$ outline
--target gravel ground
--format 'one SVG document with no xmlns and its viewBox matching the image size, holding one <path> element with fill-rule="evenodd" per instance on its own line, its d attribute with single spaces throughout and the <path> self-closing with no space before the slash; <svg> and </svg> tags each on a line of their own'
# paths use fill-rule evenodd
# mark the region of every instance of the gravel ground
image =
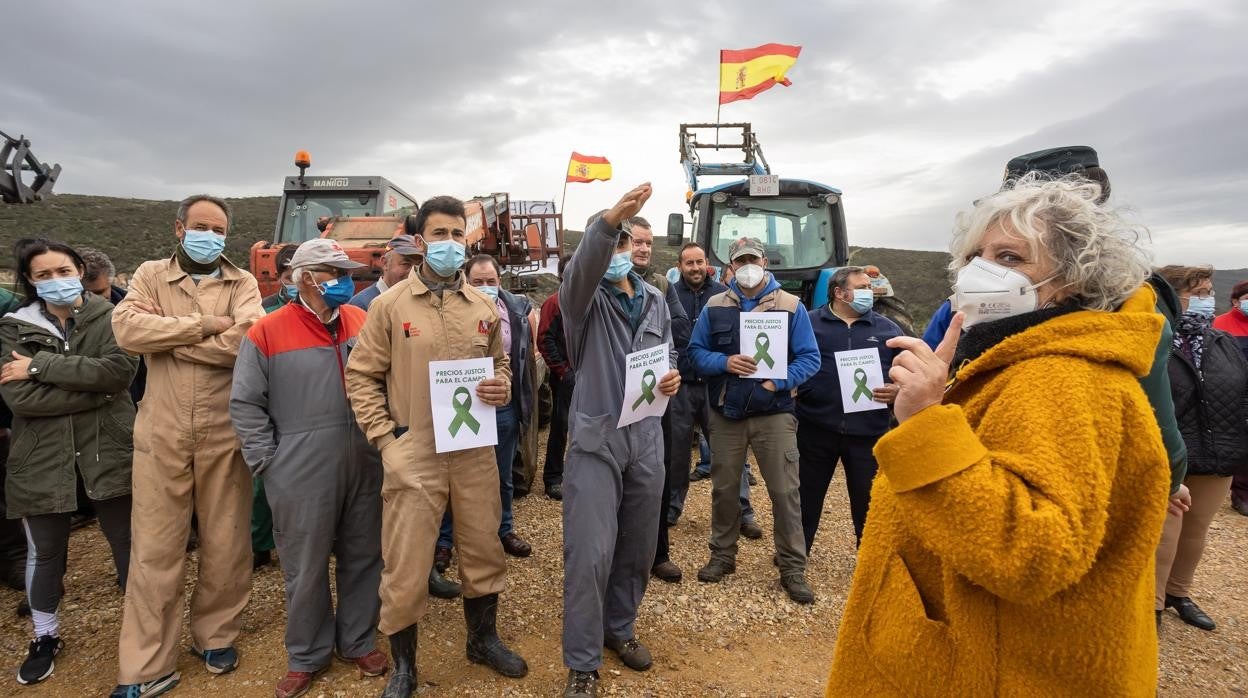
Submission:
<svg viewBox="0 0 1248 698">
<path fill-rule="evenodd" d="M 709 481 L 693 483 L 686 514 L 672 531 L 672 555 L 685 572 L 685 582 L 674 585 L 652 580 L 641 610 L 637 633 L 657 657 L 654 668 L 642 675 L 626 669 L 608 652 L 603 669 L 603 694 L 633 696 L 809 696 L 821 694 L 854 564 L 853 539 L 843 482 L 838 475 L 826 503 L 827 510 L 808 574 L 819 600 L 811 607 L 798 606 L 784 597 L 769 559 L 773 551 L 769 538 L 742 542 L 737 573 L 718 586 L 696 583 L 696 569 L 706 560 L 710 493 Z M 532 558 L 510 560 L 509 581 L 500 614 L 500 634 L 530 662 L 530 676 L 520 681 L 501 679 L 485 668 L 467 664 L 463 654 L 464 631 L 460 603 L 431 599 L 431 612 L 420 627 L 418 662 L 422 695 L 559 696 L 566 673 L 560 652 L 562 562 L 559 505 L 538 493 L 516 501 L 517 531 L 535 545 Z M 1167 612 L 1163 625 L 1161 695 L 1188 696 L 1248 695 L 1248 520 L 1227 507 L 1214 522 L 1209 548 L 1197 576 L 1197 600 L 1220 624 L 1213 634 L 1192 629 Z M 66 642 L 54 676 L 39 686 L 21 687 L 11 678 L 0 678 L 0 694 L 39 696 L 105 696 L 114 684 L 121 601 L 105 542 L 96 526 L 74 532 L 62 611 L 62 636 Z M 190 638 L 184 635 L 179 667 L 183 683 L 172 695 L 269 696 L 285 669 L 283 584 L 280 571 L 271 565 L 256 573 L 239 647 L 243 659 L 239 670 L 226 676 L 210 676 L 186 650 Z M 13 672 L 24 658 L 30 631 L 29 621 L 12 613 L 21 595 L 6 588 L 0 591 L 0 661 Z M 350 666 L 337 662 L 315 683 L 311 698 L 339 698 L 380 695 L 385 679 L 359 679 Z M 753 491 L 760 524 L 769 527 L 770 508 L 761 482 Z M 196 557 L 192 554 L 187 579 L 194 579 Z"/>
</svg>

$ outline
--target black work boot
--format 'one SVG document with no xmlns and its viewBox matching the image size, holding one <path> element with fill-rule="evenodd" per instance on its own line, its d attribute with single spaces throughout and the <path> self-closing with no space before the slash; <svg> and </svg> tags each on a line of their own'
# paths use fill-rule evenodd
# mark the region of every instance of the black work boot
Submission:
<svg viewBox="0 0 1248 698">
<path fill-rule="evenodd" d="M 467 638 L 466 649 L 468 658 L 471 662 L 485 664 L 504 676 L 518 678 L 525 676 L 528 670 L 525 660 L 505 646 L 496 633 L 496 622 L 498 602 L 498 594 L 493 594 L 477 598 L 464 598 L 464 611 L 467 629 Z"/>
<path fill-rule="evenodd" d="M 429 592 L 432 596 L 443 599 L 453 599 L 459 597 L 462 592 L 461 586 L 459 584 L 447 579 L 439 572 L 435 566 L 431 568 L 428 584 Z"/>
<path fill-rule="evenodd" d="M 417 636 L 417 625 L 414 624 L 389 637 L 393 666 L 392 672 L 381 698 L 409 698 L 413 695 L 417 682 L 416 654 Z"/>
</svg>

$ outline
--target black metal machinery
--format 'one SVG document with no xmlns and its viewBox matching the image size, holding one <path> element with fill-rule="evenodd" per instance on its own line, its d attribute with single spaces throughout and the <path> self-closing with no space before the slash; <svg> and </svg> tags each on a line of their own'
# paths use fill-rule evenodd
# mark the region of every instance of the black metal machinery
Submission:
<svg viewBox="0 0 1248 698">
<path fill-rule="evenodd" d="M 27 204 L 34 203 L 52 195 L 52 189 L 62 169 L 59 164 L 50 165 L 40 162 L 30 150 L 30 141 L 24 135 L 14 138 L 0 130 L 3 143 L 0 147 L 0 201 L 11 204 Z M 33 177 L 28 177 L 26 173 L 33 173 Z"/>
</svg>

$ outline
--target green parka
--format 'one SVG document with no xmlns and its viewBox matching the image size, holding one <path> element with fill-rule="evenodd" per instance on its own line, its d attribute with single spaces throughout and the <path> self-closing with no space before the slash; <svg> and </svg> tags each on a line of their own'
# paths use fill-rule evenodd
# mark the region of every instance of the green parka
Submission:
<svg viewBox="0 0 1248 698">
<path fill-rule="evenodd" d="M 75 310 L 69 338 L 62 337 L 62 330 L 44 314 L 41 300 L 0 317 L 0 365 L 13 361 L 12 352 L 31 357 L 30 379 L 0 384 L 0 395 L 13 413 L 13 440 L 7 464 L 6 498 L 8 518 L 75 511 L 78 507 L 75 467 L 81 474 L 89 499 L 103 500 L 131 493 L 132 438 L 135 409 L 128 391 L 139 361 L 117 347 L 111 327 L 112 304 L 88 293 L 83 304 Z"/>
</svg>

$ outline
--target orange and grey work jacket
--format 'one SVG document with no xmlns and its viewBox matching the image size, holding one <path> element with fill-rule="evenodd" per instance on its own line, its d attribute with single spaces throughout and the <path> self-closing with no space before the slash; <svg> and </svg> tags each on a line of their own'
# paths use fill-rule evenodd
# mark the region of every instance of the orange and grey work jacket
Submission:
<svg viewBox="0 0 1248 698">
<path fill-rule="evenodd" d="M 194 434 L 218 429 L 234 437 L 229 412 L 232 375 L 241 341 L 257 318 L 264 316 L 257 282 L 252 275 L 222 258 L 219 276 L 204 276 L 197 284 L 173 258 L 144 262 L 135 273 L 127 294 L 112 313 L 112 325 L 118 346 L 131 353 L 145 355 L 148 368 L 147 387 L 136 422 L 136 447 L 141 447 L 139 434 L 151 437 L 153 427 L 161 427 L 154 434 Z M 204 334 L 204 319 L 213 316 L 230 316 L 235 324 L 224 332 L 214 335 Z M 159 307 L 160 314 L 143 313 L 135 307 L 136 300 Z"/>
<path fill-rule="evenodd" d="M 511 366 L 502 344 L 498 315 L 494 301 L 467 284 L 462 272 L 458 273 L 456 288 L 436 293 L 429 289 L 416 271 L 373 301 L 347 366 L 346 377 L 349 397 L 359 425 L 370 442 L 380 450 L 396 438 L 395 429 L 409 429 L 417 442 L 428 446 L 417 450 L 418 458 L 435 457 L 429 378 L 429 361 L 493 358 L 495 376 L 511 386 Z"/>
</svg>

